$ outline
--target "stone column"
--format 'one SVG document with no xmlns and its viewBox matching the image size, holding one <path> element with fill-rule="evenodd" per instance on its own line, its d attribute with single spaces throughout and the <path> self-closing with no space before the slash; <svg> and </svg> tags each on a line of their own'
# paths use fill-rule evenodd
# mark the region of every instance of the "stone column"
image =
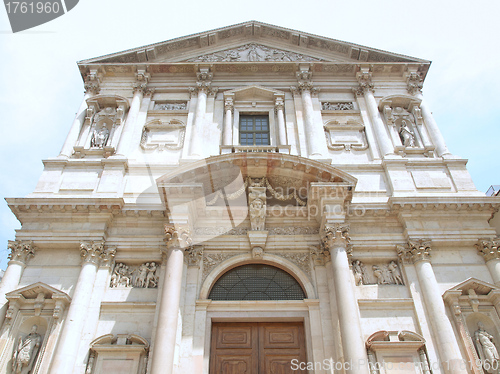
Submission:
<svg viewBox="0 0 500 374">
<path fill-rule="evenodd" d="M 407 76 L 407 89 L 409 93 L 421 100 L 420 108 L 425 125 L 432 140 L 436 148 L 437 156 L 442 156 L 447 154 L 451 154 L 447 147 L 440 130 L 435 121 L 431 111 L 427 106 L 423 98 L 422 92 L 423 80 L 421 76 L 418 72 L 410 72 Z"/>
<path fill-rule="evenodd" d="M 158 321 L 151 360 L 151 369 L 150 374 L 170 374 L 173 372 L 175 346 L 176 341 L 179 309 L 181 293 L 183 266 L 184 268 L 184 251 L 191 246 L 191 242 L 190 233 L 188 228 L 176 227 L 172 225 L 165 226 L 166 242 L 166 269 L 161 290 L 161 297 L 158 307 Z"/>
<path fill-rule="evenodd" d="M 430 260 L 431 244 L 430 240 L 420 239 L 408 240 L 408 246 L 398 246 L 398 254 L 405 263 L 413 263 L 415 267 L 431 327 L 436 339 L 436 345 L 441 361 L 442 368 L 444 373 L 455 374 L 466 374 L 467 370 L 460 366 L 463 359 L 451 323 L 446 314 L 445 305 Z"/>
<path fill-rule="evenodd" d="M 232 136 L 233 138 L 232 131 L 233 123 L 232 115 L 234 107 L 232 98 L 226 98 L 224 103 L 225 113 L 224 125 L 223 136 L 223 140 L 222 145 L 227 146 L 228 146 L 232 145 L 233 141 Z"/>
<path fill-rule="evenodd" d="M 77 143 L 80 132 L 85 121 L 87 106 L 86 100 L 90 98 L 94 93 L 90 90 L 86 90 L 83 100 L 78 110 L 72 125 L 62 148 L 59 156 L 66 157 L 70 157 L 73 153 L 73 148 Z"/>
<path fill-rule="evenodd" d="M 89 242 L 82 242 L 80 248 L 81 248 L 82 266 L 72 298 L 72 300 L 65 319 L 64 325 L 60 334 L 50 369 L 50 374 L 72 373 L 75 363 L 82 331 L 86 318 L 87 309 L 90 302 L 98 268 L 101 260 L 106 253 L 104 249 L 104 241 Z"/>
<path fill-rule="evenodd" d="M 394 147 L 389 136 L 385 125 L 380 116 L 377 103 L 373 94 L 373 85 L 371 81 L 372 77 L 371 73 L 369 71 L 362 69 L 363 70 L 356 75 L 360 86 L 355 90 L 356 95 L 363 96 L 365 100 L 370 118 L 377 140 L 382 157 L 394 154 Z"/>
<path fill-rule="evenodd" d="M 476 245 L 477 251 L 478 249 L 478 254 L 482 255 L 485 261 L 491 275 L 496 286 L 500 286 L 500 238 L 497 238 L 493 240 L 487 239 L 480 239 Z"/>
<path fill-rule="evenodd" d="M 285 123 L 284 108 L 284 102 L 283 98 L 279 97 L 277 97 L 275 103 L 275 110 L 277 115 L 278 135 L 278 146 L 288 145 L 287 144 L 287 140 Z"/>
<path fill-rule="evenodd" d="M 203 153 L 203 131 L 205 123 L 205 118 L 207 103 L 207 95 L 212 90 L 211 85 L 211 81 L 213 77 L 213 74 L 209 72 L 209 68 L 201 68 L 197 75 L 198 80 L 197 83 L 197 87 L 193 90 L 197 91 L 197 102 L 194 121 L 193 122 L 193 128 L 191 134 L 191 156 L 201 157 Z"/>
<path fill-rule="evenodd" d="M 132 101 L 125 123 L 121 127 L 121 134 L 114 134 L 119 140 L 116 153 L 123 156 L 128 156 L 132 139 L 131 139 L 134 132 L 135 123 L 141 107 L 143 96 L 147 89 L 147 83 L 136 83 L 134 86 L 134 93 Z"/>
<path fill-rule="evenodd" d="M 349 225 L 341 224 L 325 224 L 323 243 L 330 253 L 331 263 L 333 268 L 334 284 L 337 302 L 339 317 L 339 321 L 344 357 L 344 362 L 348 363 L 353 366 L 346 371 L 355 374 L 369 374 L 368 359 L 362 335 L 357 302 L 355 296 L 355 292 L 349 265 L 348 252 L 348 246 L 350 239 L 348 232 L 349 230 Z"/>
<path fill-rule="evenodd" d="M 14 290 L 18 287 L 23 271 L 29 259 L 35 255 L 35 248 L 32 241 L 8 241 L 8 247 L 11 251 L 8 258 L 10 259 L 6 270 L 0 284 L 0 326 L 2 326 L 8 305 L 8 301 L 5 297 L 6 294 Z"/>
</svg>

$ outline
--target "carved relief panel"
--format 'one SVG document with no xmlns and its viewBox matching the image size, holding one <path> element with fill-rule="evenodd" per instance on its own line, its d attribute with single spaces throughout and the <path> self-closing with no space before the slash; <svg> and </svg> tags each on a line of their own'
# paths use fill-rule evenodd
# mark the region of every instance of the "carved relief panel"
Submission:
<svg viewBox="0 0 500 374">
<path fill-rule="evenodd" d="M 349 120 L 345 123 L 341 123 L 335 119 L 326 123 L 324 127 L 328 148 L 337 151 L 344 150 L 349 151 L 354 150 L 359 151 L 368 149 L 364 125 L 356 121 Z"/>
<path fill-rule="evenodd" d="M 380 285 L 404 285 L 404 281 L 398 264 L 395 260 L 385 263 L 365 263 L 359 260 L 354 260 L 352 263 L 352 269 L 356 286 L 377 284 Z"/>
<path fill-rule="evenodd" d="M 166 150 L 181 150 L 184 144 L 185 132 L 186 129 L 184 124 L 179 120 L 173 119 L 167 122 L 157 119 L 149 122 L 144 126 L 140 144 L 142 149 L 147 150 L 157 150 L 161 151 Z"/>
<path fill-rule="evenodd" d="M 110 285 L 111 288 L 122 287 L 149 288 L 157 288 L 160 269 L 160 265 L 154 262 L 147 262 L 140 265 L 129 265 L 122 263 L 116 263 L 111 276 Z"/>
</svg>

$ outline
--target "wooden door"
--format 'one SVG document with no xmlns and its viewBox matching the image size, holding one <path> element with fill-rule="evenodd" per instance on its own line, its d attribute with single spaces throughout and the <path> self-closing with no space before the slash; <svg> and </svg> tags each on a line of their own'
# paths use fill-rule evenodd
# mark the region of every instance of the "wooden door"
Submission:
<svg viewBox="0 0 500 374">
<path fill-rule="evenodd" d="M 292 374 L 305 373 L 305 371 L 292 370 L 292 360 L 296 359 L 299 363 L 306 360 L 304 329 L 302 323 L 213 323 L 212 328 L 210 374 Z"/>
</svg>

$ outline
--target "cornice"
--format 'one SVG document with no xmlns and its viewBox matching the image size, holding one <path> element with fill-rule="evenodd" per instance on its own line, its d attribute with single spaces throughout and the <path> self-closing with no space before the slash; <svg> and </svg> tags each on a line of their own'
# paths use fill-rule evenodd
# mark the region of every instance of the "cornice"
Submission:
<svg viewBox="0 0 500 374">
<path fill-rule="evenodd" d="M 441 197 L 437 198 L 433 197 L 392 197 L 388 199 L 388 205 L 392 211 L 410 211 L 439 210 L 462 211 L 469 211 L 473 210 L 478 211 L 488 211 L 498 209 L 500 206 L 500 198 L 481 196 L 476 197 L 472 196 L 458 196 L 456 197 Z"/>
<path fill-rule="evenodd" d="M 113 213 L 120 212 L 125 204 L 123 198 L 6 198 L 8 206 L 18 219 L 20 214 L 59 213 Z"/>
</svg>

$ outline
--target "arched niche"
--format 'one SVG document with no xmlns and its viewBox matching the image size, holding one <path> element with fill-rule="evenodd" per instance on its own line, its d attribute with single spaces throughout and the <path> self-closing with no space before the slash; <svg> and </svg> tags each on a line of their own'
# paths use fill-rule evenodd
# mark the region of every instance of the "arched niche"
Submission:
<svg viewBox="0 0 500 374">
<path fill-rule="evenodd" d="M 105 373 L 109 371 L 125 374 L 142 374 L 146 371 L 149 348 L 149 342 L 144 338 L 135 334 L 107 334 L 94 339 L 90 344 L 90 349 L 85 373 L 92 374 Z"/>
<path fill-rule="evenodd" d="M 264 253 L 261 259 L 259 260 L 254 259 L 251 254 L 243 254 L 232 257 L 221 263 L 212 270 L 207 276 L 202 285 L 200 292 L 200 299 L 208 299 L 212 287 L 221 276 L 232 269 L 237 267 L 249 264 L 264 264 L 276 267 L 286 272 L 294 278 L 302 288 L 305 294 L 305 298 L 310 299 L 316 299 L 316 293 L 312 283 L 306 274 L 297 266 L 286 259 L 276 255 Z"/>
</svg>

